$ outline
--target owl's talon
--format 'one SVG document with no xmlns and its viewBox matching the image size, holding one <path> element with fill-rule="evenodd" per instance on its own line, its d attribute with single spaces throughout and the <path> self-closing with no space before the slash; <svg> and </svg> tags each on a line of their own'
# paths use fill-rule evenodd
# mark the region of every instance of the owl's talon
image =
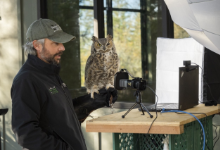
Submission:
<svg viewBox="0 0 220 150">
<path fill-rule="evenodd" d="M 91 93 L 91 98 L 95 99 L 94 98 L 94 92 Z"/>
<path fill-rule="evenodd" d="M 90 94 L 91 92 L 91 90 L 89 89 L 87 89 L 87 93 Z"/>
<path fill-rule="evenodd" d="M 91 90 L 91 98 L 95 99 L 94 98 L 94 93 L 95 93 L 99 94 L 98 87 L 99 86 L 94 85 Z"/>
<path fill-rule="evenodd" d="M 94 89 L 93 92 L 97 93 L 98 95 L 99 93 L 98 89 Z"/>
<path fill-rule="evenodd" d="M 114 86 L 113 85 L 109 83 L 109 84 L 106 85 L 106 86 L 107 91 L 110 87 L 114 88 Z"/>
</svg>

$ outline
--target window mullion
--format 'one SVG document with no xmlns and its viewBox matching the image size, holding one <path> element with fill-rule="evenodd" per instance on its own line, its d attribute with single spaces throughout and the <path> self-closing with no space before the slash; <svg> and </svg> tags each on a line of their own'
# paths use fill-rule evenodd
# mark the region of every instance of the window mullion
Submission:
<svg viewBox="0 0 220 150">
<path fill-rule="evenodd" d="M 107 34 L 109 34 L 113 36 L 113 25 L 112 10 L 112 0 L 106 0 L 106 4 L 107 18 Z"/>
<path fill-rule="evenodd" d="M 141 18 L 141 49 L 142 65 L 142 76 L 144 79 L 148 79 L 148 73 L 145 73 L 149 71 L 148 64 L 148 39 L 147 35 L 148 37 L 147 30 L 147 7 L 146 0 L 140 0 L 141 8 L 141 16 L 140 14 Z"/>
<path fill-rule="evenodd" d="M 93 1 L 94 3 L 94 35 L 100 38 L 104 38 L 105 37 L 104 22 L 104 11 L 103 0 L 95 0 Z"/>
</svg>

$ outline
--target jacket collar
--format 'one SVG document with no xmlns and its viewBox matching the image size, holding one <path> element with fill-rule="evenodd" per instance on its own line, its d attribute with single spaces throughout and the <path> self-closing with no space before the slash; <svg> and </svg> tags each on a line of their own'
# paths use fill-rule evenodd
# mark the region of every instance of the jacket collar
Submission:
<svg viewBox="0 0 220 150">
<path fill-rule="evenodd" d="M 30 55 L 29 53 L 27 62 L 29 63 L 41 71 L 49 74 L 59 74 L 60 68 L 61 67 L 51 64 L 49 64 L 43 61 L 36 56 L 34 55 Z"/>
</svg>

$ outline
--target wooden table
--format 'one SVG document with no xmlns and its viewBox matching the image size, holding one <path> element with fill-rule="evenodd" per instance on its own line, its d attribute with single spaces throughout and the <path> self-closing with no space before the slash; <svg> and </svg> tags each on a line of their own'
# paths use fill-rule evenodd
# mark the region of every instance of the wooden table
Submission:
<svg viewBox="0 0 220 150">
<path fill-rule="evenodd" d="M 153 120 L 156 116 L 156 112 L 151 112 L 151 114 L 155 117 L 151 118 L 150 118 L 148 114 L 142 115 L 142 111 L 141 113 L 138 109 L 134 109 L 124 118 L 121 117 L 126 111 L 105 116 L 87 121 L 86 124 L 86 131 L 89 132 L 103 132 L 124 133 L 147 133 L 148 130 Z M 157 118 L 153 124 L 149 132 L 151 134 L 182 134 L 184 131 L 184 124 L 191 123 L 189 122 L 195 121 L 195 118 L 190 115 L 186 114 L 168 113 L 158 113 L 158 117 Z M 208 116 L 216 114 L 220 112 L 220 105 L 214 106 L 209 106 L 205 107 L 203 103 L 193 108 L 185 110 L 186 111 L 192 113 L 204 113 L 207 115 L 201 114 L 194 114 L 198 119 L 206 117 L 206 115 Z"/>
<path fill-rule="evenodd" d="M 158 116 L 150 129 L 149 134 L 158 136 L 166 134 L 170 135 L 170 150 L 181 149 L 180 147 L 196 150 L 201 149 L 202 145 L 202 135 L 201 131 L 200 126 L 194 117 L 188 114 L 168 113 L 162 113 L 158 112 Z M 114 136 L 116 135 L 118 136 L 116 142 L 113 141 L 114 145 L 118 145 L 112 149 L 118 150 L 120 146 L 126 144 L 120 144 L 120 137 L 122 137 L 123 133 L 130 136 L 130 135 L 126 133 L 137 133 L 141 134 L 145 136 L 152 122 L 156 116 L 156 112 L 151 112 L 154 118 L 150 118 L 148 114 L 142 115 L 142 112 L 137 109 L 132 109 L 124 119 L 122 116 L 126 111 L 100 117 L 95 119 L 89 120 L 86 123 L 86 132 L 108 132 L 115 133 Z M 208 140 L 207 146 L 212 149 L 213 138 L 212 131 L 212 119 L 211 115 L 215 114 L 220 113 L 220 105 L 214 106 L 204 106 L 204 104 L 200 104 L 193 108 L 184 110 L 191 113 L 206 113 L 204 114 L 193 114 L 199 119 L 208 118 L 209 122 L 207 123 L 203 121 L 203 126 L 206 126 L 207 140 Z M 142 146 L 142 148 L 136 148 L 139 149 L 149 149 Z M 136 143 L 135 140 L 129 142 Z M 161 147 L 156 149 L 162 149 L 163 144 Z M 182 141 L 186 139 L 185 143 Z M 197 143 L 201 143 L 200 145 Z M 124 149 L 126 148 L 124 145 Z M 175 140 L 178 139 L 179 141 Z M 161 143 L 161 141 L 158 142 Z"/>
</svg>

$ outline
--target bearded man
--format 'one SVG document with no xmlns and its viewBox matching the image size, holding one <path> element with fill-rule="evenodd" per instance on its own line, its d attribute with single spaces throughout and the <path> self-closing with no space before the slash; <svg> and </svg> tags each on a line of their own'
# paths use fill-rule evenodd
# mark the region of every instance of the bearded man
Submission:
<svg viewBox="0 0 220 150">
<path fill-rule="evenodd" d="M 48 19 L 39 19 L 31 24 L 26 34 L 28 42 L 24 45 L 25 51 L 28 55 L 28 59 L 15 77 L 13 83 L 11 90 L 12 106 L 12 129 L 16 136 L 17 142 L 26 150 L 87 150 L 81 129 L 80 123 L 84 121 L 87 116 L 94 110 L 105 106 L 109 106 L 109 102 L 111 95 L 113 98 L 113 104 L 117 99 L 117 91 L 111 87 L 109 90 L 101 89 L 97 95 L 96 93 L 93 100 L 89 94 L 73 99 L 72 100 L 71 95 L 66 85 L 59 76 L 60 64 L 61 57 L 65 49 L 63 43 L 71 41 L 76 37 L 69 34 L 65 33 L 57 23 Z"/>
</svg>

